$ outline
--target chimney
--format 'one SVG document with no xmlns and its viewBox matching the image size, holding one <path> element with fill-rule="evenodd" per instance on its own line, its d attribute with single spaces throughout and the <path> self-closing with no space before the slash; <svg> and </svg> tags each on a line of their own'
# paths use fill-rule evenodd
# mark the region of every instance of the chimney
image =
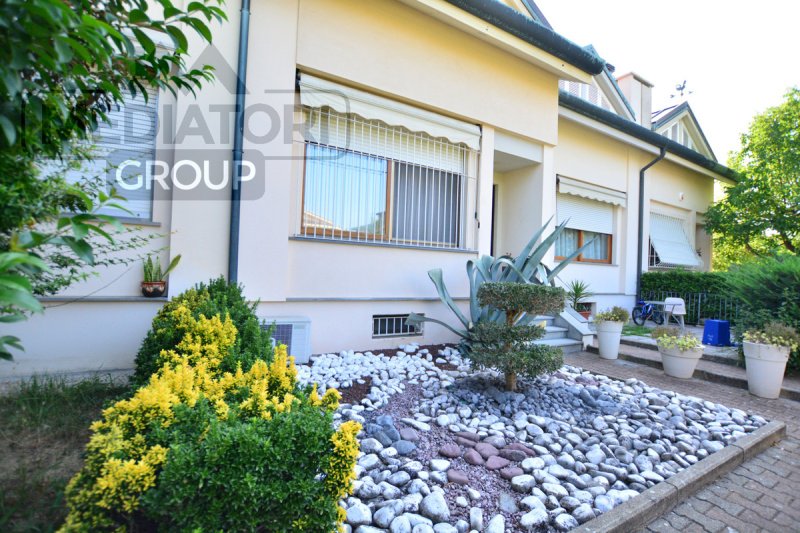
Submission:
<svg viewBox="0 0 800 533">
<path fill-rule="evenodd" d="M 649 129 L 651 128 L 652 96 L 652 84 L 637 74 L 630 72 L 617 78 L 618 84 L 631 105 L 635 113 L 637 122 L 641 125 Z"/>
</svg>

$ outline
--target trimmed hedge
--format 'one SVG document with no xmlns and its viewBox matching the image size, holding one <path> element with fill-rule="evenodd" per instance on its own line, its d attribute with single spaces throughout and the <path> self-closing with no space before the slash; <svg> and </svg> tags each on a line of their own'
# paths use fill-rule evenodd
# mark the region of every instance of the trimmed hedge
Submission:
<svg viewBox="0 0 800 533">
<path fill-rule="evenodd" d="M 201 283 L 179 295 L 164 305 L 153 320 L 151 329 L 145 337 L 135 360 L 135 372 L 130 382 L 135 386 L 141 386 L 147 383 L 151 375 L 163 366 L 162 352 L 174 348 L 182 339 L 184 332 L 175 321 L 173 312 L 180 307 L 186 307 L 194 318 L 219 316 L 223 317 L 228 316 L 236 330 L 236 340 L 221 357 L 220 370 L 234 372 L 239 364 L 246 372 L 258 358 L 269 362 L 272 357 L 272 346 L 270 338 L 270 332 L 263 329 L 255 313 L 256 303 L 248 304 L 243 295 L 243 286 L 229 283 L 223 278 L 209 280 L 208 284 Z"/>
<path fill-rule="evenodd" d="M 726 273 L 716 272 L 700 272 L 681 270 L 653 272 L 646 272 L 642 274 L 642 292 L 646 293 L 651 291 L 658 292 L 693 293 L 725 294 L 727 292 Z"/>
<path fill-rule="evenodd" d="M 771 322 L 777 321 L 800 331 L 800 257 L 787 255 L 758 260 L 735 266 L 727 273 L 728 289 L 732 295 L 743 300 L 744 309 L 737 321 L 736 335 L 739 340 L 745 330 L 762 328 Z M 796 372 L 800 371 L 800 350 L 794 350 L 790 355 L 787 369 Z"/>
<path fill-rule="evenodd" d="M 188 305 L 178 304 L 157 318 L 175 325 L 174 336 L 182 336 L 174 346 L 164 349 L 156 359 L 161 368 L 136 393 L 103 411 L 103 418 L 92 425 L 85 463 L 66 488 L 69 513 L 61 531 L 197 531 L 334 532 L 346 517 L 338 503 L 351 489 L 361 426 L 351 420 L 334 429 L 333 414 L 341 395 L 331 388 L 320 398 L 315 388 L 298 388 L 294 363 L 283 345 L 276 348 L 271 364 L 258 358 L 245 371 L 239 363 L 233 372 L 225 371 L 232 350 L 237 344 L 237 329 L 229 313 L 197 317 Z M 180 301 L 195 301 L 196 292 Z"/>
</svg>

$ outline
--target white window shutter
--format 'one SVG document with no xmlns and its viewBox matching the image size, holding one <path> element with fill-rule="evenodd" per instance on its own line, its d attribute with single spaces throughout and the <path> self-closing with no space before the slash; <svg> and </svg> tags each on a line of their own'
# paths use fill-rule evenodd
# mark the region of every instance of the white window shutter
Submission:
<svg viewBox="0 0 800 533">
<path fill-rule="evenodd" d="M 661 264 L 694 267 L 702 266 L 702 261 L 698 256 L 690 242 L 681 219 L 655 213 L 650 213 L 650 241 L 657 254 Z"/>
<path fill-rule="evenodd" d="M 96 158 L 89 170 L 105 176 L 108 183 L 116 189 L 117 194 L 125 198 L 121 203 L 130 213 L 116 211 L 110 214 L 145 219 L 150 219 L 152 215 L 152 189 L 150 180 L 152 162 L 155 158 L 155 148 L 158 123 L 157 121 L 158 99 L 157 89 L 153 88 L 148 91 L 147 101 L 141 93 L 132 98 L 128 92 L 122 105 L 114 106 L 108 114 L 109 122 L 101 124 L 93 135 L 93 141 L 96 147 Z M 118 166 L 120 175 L 129 186 L 125 187 L 117 182 Z M 138 165 L 130 164 L 135 161 Z"/>
<path fill-rule="evenodd" d="M 613 208 L 611 204 L 595 201 L 567 194 L 557 194 L 557 218 L 559 225 L 566 220 L 568 228 L 607 234 L 613 234 Z"/>
</svg>

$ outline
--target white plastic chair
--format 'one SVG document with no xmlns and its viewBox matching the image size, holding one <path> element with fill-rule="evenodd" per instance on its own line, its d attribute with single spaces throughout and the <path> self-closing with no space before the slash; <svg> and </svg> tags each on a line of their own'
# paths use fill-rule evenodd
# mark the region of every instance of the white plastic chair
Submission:
<svg viewBox="0 0 800 533">
<path fill-rule="evenodd" d="M 664 307 L 667 318 L 666 322 L 669 324 L 670 319 L 674 319 L 676 323 L 680 326 L 681 330 L 685 330 L 684 317 L 686 314 L 686 308 L 685 301 L 681 298 L 673 297 L 669 297 L 664 299 Z"/>
</svg>

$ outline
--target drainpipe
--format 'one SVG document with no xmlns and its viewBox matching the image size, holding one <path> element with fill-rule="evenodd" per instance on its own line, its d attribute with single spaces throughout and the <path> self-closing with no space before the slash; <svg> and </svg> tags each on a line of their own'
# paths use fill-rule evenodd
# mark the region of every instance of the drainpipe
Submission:
<svg viewBox="0 0 800 533">
<path fill-rule="evenodd" d="M 243 158 L 243 138 L 248 47 L 250 12 L 250 0 L 241 0 L 241 8 L 238 52 L 235 121 L 234 133 L 231 202 L 229 235 L 228 281 L 234 283 L 238 282 L 238 269 L 241 187 L 241 162 Z"/>
<path fill-rule="evenodd" d="M 645 172 L 654 165 L 663 160 L 666 154 L 666 146 L 660 147 L 660 153 L 656 158 L 640 169 L 639 178 L 639 198 L 638 221 L 638 235 L 637 258 L 636 283 L 636 294 L 637 300 L 641 298 L 642 262 L 643 250 L 643 238 L 644 196 Z"/>
</svg>

